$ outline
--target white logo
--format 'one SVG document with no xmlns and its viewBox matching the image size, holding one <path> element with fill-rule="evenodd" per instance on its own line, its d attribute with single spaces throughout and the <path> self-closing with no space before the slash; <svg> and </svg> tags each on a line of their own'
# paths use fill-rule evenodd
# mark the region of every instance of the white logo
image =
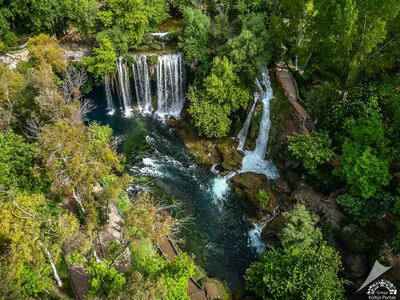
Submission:
<svg viewBox="0 0 400 300">
<path fill-rule="evenodd" d="M 394 300 L 396 299 L 397 291 L 396 287 L 389 281 L 385 279 L 381 279 L 376 281 L 368 287 L 367 296 L 368 294 L 368 299 L 375 300 L 387 299 L 388 300 Z"/>
<path fill-rule="evenodd" d="M 377 261 L 375 261 L 374 265 L 370 273 L 365 281 L 362 285 L 357 292 L 358 292 L 368 285 L 369 285 L 367 292 L 368 298 L 370 300 L 396 300 L 397 290 L 395 286 L 389 281 L 385 279 L 375 280 L 391 268 L 392 267 L 387 267 L 382 265 Z M 371 284 L 369 283 L 374 282 Z"/>
</svg>

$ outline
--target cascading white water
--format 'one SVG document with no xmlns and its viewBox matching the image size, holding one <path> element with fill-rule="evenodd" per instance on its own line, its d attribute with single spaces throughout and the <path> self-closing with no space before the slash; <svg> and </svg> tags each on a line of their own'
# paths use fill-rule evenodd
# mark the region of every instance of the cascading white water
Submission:
<svg viewBox="0 0 400 300">
<path fill-rule="evenodd" d="M 158 56 L 157 69 L 157 108 L 156 115 L 162 118 L 169 116 L 179 117 L 185 101 L 184 90 L 183 61 L 181 53 L 177 53 Z"/>
<path fill-rule="evenodd" d="M 148 63 L 148 55 L 144 54 L 134 55 L 134 62 L 132 63 L 132 67 L 134 80 L 136 96 L 137 98 L 139 111 L 144 114 L 152 113 L 153 109 L 151 99 L 151 94 L 150 75 Z"/>
<path fill-rule="evenodd" d="M 129 78 L 128 72 L 126 64 L 123 59 L 123 57 L 119 57 L 118 59 L 117 66 L 117 70 L 119 82 L 120 94 L 122 98 L 122 103 L 124 111 L 124 115 L 127 117 L 131 116 L 132 112 L 131 101 L 131 94 Z"/>
<path fill-rule="evenodd" d="M 109 115 L 113 115 L 115 112 L 115 108 L 113 102 L 111 89 L 110 80 L 108 73 L 106 73 L 105 76 L 104 81 L 105 89 L 107 104 L 107 114 Z"/>
<path fill-rule="evenodd" d="M 226 195 L 230 190 L 229 182 L 231 178 L 235 176 L 237 172 L 231 172 L 224 176 L 218 176 L 212 180 L 212 191 L 214 200 L 219 201 L 223 200 Z"/>
<path fill-rule="evenodd" d="M 262 239 L 261 235 L 263 230 L 267 223 L 268 222 L 263 221 L 255 224 L 253 229 L 249 230 L 248 235 L 248 243 L 249 247 L 253 248 L 256 252 L 259 255 L 265 252 L 266 248 L 266 246 Z"/>
<path fill-rule="evenodd" d="M 265 252 L 266 248 L 266 246 L 261 236 L 262 232 L 266 225 L 274 219 L 278 213 L 279 208 L 279 206 L 280 205 L 276 206 L 272 212 L 266 219 L 254 224 L 254 228 L 248 231 L 248 246 L 252 248 L 260 255 Z"/>
<path fill-rule="evenodd" d="M 239 173 L 251 172 L 265 175 L 271 179 L 276 179 L 278 176 L 277 169 L 271 160 L 265 160 L 265 154 L 267 147 L 271 123 L 270 118 L 270 101 L 274 98 L 267 67 L 262 74 L 262 80 L 256 79 L 256 89 L 255 98 L 262 101 L 263 107 L 262 119 L 260 125 L 259 134 L 256 141 L 256 148 L 252 151 L 246 151 L 242 163 L 242 167 Z"/>
<path fill-rule="evenodd" d="M 258 101 L 258 99 L 255 94 L 253 104 L 247 116 L 244 124 L 237 137 L 239 141 L 238 147 L 237 149 L 241 151 L 243 151 L 244 145 L 246 141 L 247 136 L 249 129 L 254 113 L 257 101 Z"/>
</svg>

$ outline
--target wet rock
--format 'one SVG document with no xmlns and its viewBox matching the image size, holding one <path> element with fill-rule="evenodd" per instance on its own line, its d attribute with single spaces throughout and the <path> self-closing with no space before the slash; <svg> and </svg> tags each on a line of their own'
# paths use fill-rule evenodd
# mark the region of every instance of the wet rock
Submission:
<svg viewBox="0 0 400 300">
<path fill-rule="evenodd" d="M 237 141 L 236 139 L 228 138 L 223 141 L 217 146 L 217 150 L 222 160 L 222 164 L 221 165 L 224 170 L 231 171 L 235 171 L 241 168 L 241 167 L 243 156 L 237 149 Z"/>
<path fill-rule="evenodd" d="M 275 188 L 278 193 L 290 194 L 292 191 L 292 190 L 287 182 L 282 178 L 278 178 L 275 183 Z"/>
<path fill-rule="evenodd" d="M 199 136 L 194 128 L 189 124 L 185 122 L 181 121 L 176 121 L 174 125 L 177 129 L 185 145 L 188 150 L 194 157 L 197 163 L 204 166 L 211 168 L 213 165 L 221 163 L 220 153 L 217 149 L 217 142 L 211 139 L 207 139 Z"/>
<path fill-rule="evenodd" d="M 205 289 L 207 298 L 209 300 L 228 300 L 232 299 L 232 297 L 229 288 L 226 286 L 219 280 L 215 278 L 211 278 L 213 279 L 206 279 L 203 284 L 203 288 Z"/>
<path fill-rule="evenodd" d="M 359 253 L 368 251 L 373 240 L 363 231 L 361 227 L 355 224 L 349 224 L 345 226 L 344 226 L 340 232 L 340 239 L 344 242 L 346 246 L 350 251 Z"/>
<path fill-rule="evenodd" d="M 292 193 L 292 198 L 297 202 L 305 205 L 308 209 L 321 217 L 322 221 L 326 224 L 336 232 L 339 232 L 344 224 L 350 223 L 348 219 L 340 210 L 334 198 L 332 197 L 324 197 L 323 195 L 316 192 L 304 183 L 301 183 L 296 190 Z"/>
<path fill-rule="evenodd" d="M 269 212 L 275 208 L 276 204 L 276 197 L 271 188 L 271 184 L 265 175 L 248 172 L 249 173 L 241 173 L 233 177 L 231 181 L 233 187 L 235 192 L 240 198 L 245 200 L 254 208 L 258 211 Z M 268 194 L 269 198 L 269 202 L 265 208 L 261 207 L 261 204 L 259 200 L 258 193 L 261 190 L 265 190 Z"/>
<path fill-rule="evenodd" d="M 347 254 L 349 255 L 344 256 L 344 262 L 343 260 L 344 267 L 346 271 L 346 275 L 351 279 L 355 279 L 363 277 L 367 274 L 368 270 L 368 265 L 366 261 L 366 257 L 361 255 L 351 254 Z"/>
</svg>

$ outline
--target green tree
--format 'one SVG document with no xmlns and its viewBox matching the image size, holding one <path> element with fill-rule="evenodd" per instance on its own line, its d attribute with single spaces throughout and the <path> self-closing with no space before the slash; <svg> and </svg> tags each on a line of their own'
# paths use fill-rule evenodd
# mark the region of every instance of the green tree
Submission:
<svg viewBox="0 0 400 300">
<path fill-rule="evenodd" d="M 68 212 L 62 213 L 53 202 L 48 200 L 41 194 L 33 194 L 10 191 L 1 195 L 0 208 L 0 213 L 2 217 L 0 220 L 0 237 L 4 240 L 5 247 L 4 256 L 8 265 L 13 269 L 9 274 L 13 279 L 19 279 L 18 283 L 21 287 L 23 292 L 29 295 L 36 290 L 38 292 L 45 286 L 52 282 L 51 272 L 59 287 L 63 285 L 57 271 L 56 264 L 60 261 L 61 255 L 61 248 L 65 241 L 69 241 L 77 232 L 79 225 L 78 220 Z M 35 290 L 31 290 L 33 284 L 35 286 Z M 26 275 L 32 272 L 36 275 Z"/>
<path fill-rule="evenodd" d="M 284 249 L 291 249 L 295 247 L 307 248 L 311 247 L 315 247 L 321 243 L 322 239 L 322 234 L 319 228 L 316 227 L 316 223 L 318 222 L 319 218 L 315 215 L 309 212 L 304 205 L 297 204 L 290 212 L 285 212 L 283 215 L 287 222 L 282 230 L 281 235 L 281 242 Z"/>
<path fill-rule="evenodd" d="M 98 33 L 96 37 L 97 43 L 101 45 L 101 41 L 107 39 L 112 42 L 113 45 L 115 50 L 119 55 L 123 55 L 128 53 L 128 40 L 126 35 L 117 27 L 112 27 L 114 28 L 107 29 Z"/>
<path fill-rule="evenodd" d="M 28 81 L 22 74 L 9 68 L 0 66 L 0 130 L 4 131 L 10 128 L 21 127 L 26 120 L 32 106 L 32 102 L 28 90 Z"/>
<path fill-rule="evenodd" d="M 371 198 L 379 191 L 381 187 L 388 185 L 391 177 L 389 173 L 389 161 L 386 157 L 387 153 L 387 140 L 384 134 L 384 130 L 381 118 L 378 113 L 372 113 L 371 116 L 357 120 L 350 118 L 346 120 L 345 124 L 349 137 L 345 138 L 342 146 L 341 165 L 339 169 L 335 170 L 335 173 L 343 177 L 350 187 L 351 193 L 355 196 L 360 196 L 365 199 Z"/>
<path fill-rule="evenodd" d="M 171 263 L 169 263 L 163 271 L 167 291 L 166 298 L 168 300 L 188 300 L 190 299 L 187 292 L 188 290 L 189 279 L 194 275 L 195 267 L 193 261 L 190 257 L 183 253 L 178 255 Z"/>
<path fill-rule="evenodd" d="M 84 58 L 83 63 L 87 68 L 88 71 L 93 74 L 95 78 L 99 81 L 103 80 L 105 73 L 112 73 L 115 71 L 117 58 L 117 54 L 112 42 L 106 37 L 102 37 L 98 42 L 98 47 L 93 48 L 94 56 Z"/>
<path fill-rule="evenodd" d="M 122 288 L 122 287 L 126 282 L 126 278 L 113 267 L 109 265 L 107 261 L 103 260 L 99 262 L 91 260 L 86 268 L 86 269 L 91 276 L 89 290 L 88 294 L 91 296 L 109 296 L 115 293 Z"/>
<path fill-rule="evenodd" d="M 64 51 L 59 45 L 56 39 L 45 34 L 40 34 L 36 36 L 29 39 L 27 43 L 28 47 L 30 60 L 32 60 L 35 65 L 39 65 L 43 63 L 47 63 L 52 67 L 53 71 L 59 72 L 63 72 L 65 69 L 67 64 L 65 58 Z"/>
<path fill-rule="evenodd" d="M 291 153 L 297 158 L 302 160 L 304 167 L 312 174 L 316 174 L 318 166 L 329 161 L 333 157 L 334 153 L 331 148 L 331 141 L 327 133 L 323 132 L 319 132 L 314 134 L 313 136 L 303 133 L 296 133 L 288 137 L 288 141 L 289 143 L 288 148 Z"/>
<path fill-rule="evenodd" d="M 112 135 L 112 131 L 109 127 L 92 124 L 87 128 L 83 123 L 72 124 L 66 119 L 62 119 L 43 127 L 38 137 L 38 153 L 42 158 L 45 163 L 46 172 L 51 180 L 52 190 L 60 195 L 67 196 L 71 196 L 79 205 L 82 210 L 85 211 L 85 204 L 90 203 L 93 198 L 93 191 L 103 177 L 111 174 L 115 171 L 120 171 L 121 167 L 119 159 L 111 147 Z M 68 135 L 68 139 L 64 138 Z"/>
<path fill-rule="evenodd" d="M 248 16 L 242 17 L 242 30 L 238 36 L 233 38 L 228 41 L 228 46 L 230 50 L 229 55 L 230 60 L 235 64 L 238 71 L 244 81 L 251 84 L 257 76 L 259 76 L 271 56 L 270 45 L 270 38 L 268 33 L 264 24 L 264 14 L 253 14 Z"/>
<path fill-rule="evenodd" d="M 344 285 L 344 280 L 338 277 L 338 273 L 341 269 L 341 264 L 339 256 L 336 250 L 326 245 L 322 245 L 317 248 L 302 248 L 296 247 L 289 250 L 272 250 L 263 255 L 260 261 L 252 263 L 245 273 L 246 288 L 254 293 L 263 299 L 321 299 L 343 299 Z"/>
<path fill-rule="evenodd" d="M 381 192 L 368 199 L 365 199 L 359 196 L 353 196 L 352 194 L 348 193 L 339 196 L 336 201 L 351 218 L 362 225 L 366 225 L 367 224 L 383 218 L 393 207 L 395 200 L 393 196 L 385 192 Z"/>
<path fill-rule="evenodd" d="M 167 2 L 163 0 L 108 0 L 105 3 L 105 10 L 99 11 L 98 17 L 103 26 L 110 28 L 115 26 L 122 30 L 126 36 L 130 47 L 136 47 L 140 44 L 145 33 L 154 28 L 161 22 L 167 18 L 168 14 Z"/>
<path fill-rule="evenodd" d="M 213 66 L 210 75 L 205 78 L 203 82 L 203 89 L 200 90 L 194 87 L 190 88 L 188 95 L 190 102 L 189 112 L 193 118 L 193 122 L 200 132 L 208 137 L 214 137 L 219 138 L 227 135 L 231 124 L 229 117 L 231 113 L 236 111 L 240 108 L 245 108 L 250 98 L 249 92 L 240 86 L 240 79 L 234 71 L 234 65 L 225 57 L 221 59 L 217 56 L 213 62 Z"/>
<path fill-rule="evenodd" d="M 23 137 L 14 133 L 10 130 L 4 133 L 0 133 L 0 184 L 3 190 L 13 189 L 15 188 L 30 191 L 40 190 L 43 186 L 44 181 L 41 177 L 38 167 L 35 167 L 35 163 L 37 144 L 28 144 Z"/>
<path fill-rule="evenodd" d="M 211 33 L 211 23 L 210 18 L 199 10 L 187 7 L 183 9 L 183 15 L 185 26 L 181 37 L 179 45 L 183 49 L 185 56 L 186 61 L 190 64 L 191 68 L 194 70 L 198 64 L 203 64 L 207 62 L 209 58 L 208 45 L 210 41 Z"/>
</svg>

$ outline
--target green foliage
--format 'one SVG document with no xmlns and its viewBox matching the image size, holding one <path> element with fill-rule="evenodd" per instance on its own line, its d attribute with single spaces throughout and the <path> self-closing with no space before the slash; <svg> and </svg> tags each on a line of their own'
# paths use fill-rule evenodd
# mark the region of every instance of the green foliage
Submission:
<svg viewBox="0 0 400 300">
<path fill-rule="evenodd" d="M 128 40 L 125 34 L 121 30 L 121 29 L 117 27 L 113 27 L 100 32 L 96 35 L 96 40 L 99 45 L 100 45 L 102 40 L 107 40 L 111 41 L 115 50 L 118 55 L 123 55 L 128 53 Z"/>
<path fill-rule="evenodd" d="M 354 196 L 348 193 L 340 196 L 335 200 L 344 210 L 348 214 L 356 221 L 362 225 L 365 225 L 374 221 L 376 221 L 384 217 L 390 210 L 393 207 L 394 201 L 393 197 L 389 194 L 384 192 L 381 192 L 371 198 L 367 199 L 360 197 Z"/>
<path fill-rule="evenodd" d="M 255 78 L 260 75 L 267 62 L 268 62 L 271 56 L 270 45 L 270 38 L 268 33 L 264 24 L 264 15 L 260 14 L 251 14 L 253 15 L 246 16 L 242 18 L 242 30 L 239 35 L 233 38 L 228 41 L 229 55 L 230 60 L 235 64 L 238 71 L 244 81 L 250 84 L 253 84 Z"/>
<path fill-rule="evenodd" d="M 165 278 L 165 283 L 167 291 L 166 300 L 188 300 L 190 299 L 187 293 L 188 288 L 189 278 L 194 275 L 195 267 L 193 261 L 190 257 L 183 253 L 178 255 L 171 263 L 169 263 L 163 271 Z"/>
<path fill-rule="evenodd" d="M 300 299 L 343 299 L 344 286 L 344 280 L 338 277 L 338 273 L 341 269 L 341 264 L 339 256 L 336 250 L 323 244 L 317 248 L 294 248 L 290 250 L 272 250 L 263 255 L 260 261 L 254 262 L 247 270 L 245 276 L 246 288 L 254 293 L 263 299 L 291 299 L 295 300 Z"/>
<path fill-rule="evenodd" d="M 278 47 L 282 43 L 286 46 L 285 55 L 289 56 L 302 74 L 309 62 L 315 67 L 335 74 L 337 79 L 346 87 L 351 86 L 358 78 L 361 73 L 368 68 L 371 72 L 370 61 L 378 58 L 388 34 L 388 27 L 395 19 L 400 9 L 400 4 L 395 0 L 388 0 L 383 4 L 380 0 L 362 1 L 345 0 L 341 1 L 325 1 L 321 0 L 313 1 L 302 0 L 302 1 L 285 0 L 278 2 L 271 16 L 271 26 Z"/>
<path fill-rule="evenodd" d="M 140 44 L 145 33 L 151 29 L 154 29 L 161 22 L 166 19 L 168 15 L 167 2 L 164 0 L 107 0 L 105 3 L 105 9 L 99 12 L 98 17 L 102 27 L 108 28 L 117 27 L 123 32 L 127 39 L 130 47 L 136 47 Z"/>
<path fill-rule="evenodd" d="M 36 168 L 34 163 L 36 154 L 37 144 L 28 144 L 23 137 L 12 132 L 13 131 L 8 131 L 4 133 L 0 133 L 0 185 L 6 190 L 15 188 L 23 190 L 28 190 L 32 192 L 40 190 L 44 187 L 44 182 L 38 169 Z"/>
<path fill-rule="evenodd" d="M 377 113 L 373 113 L 370 117 L 360 119 L 356 122 L 354 119 L 350 118 L 345 122 L 345 127 L 349 133 L 350 137 L 345 138 L 342 148 L 341 166 L 336 172 L 336 174 L 343 176 L 347 183 L 349 184 L 351 193 L 355 196 L 360 196 L 366 199 L 370 198 L 375 195 L 382 186 L 388 185 L 391 177 L 389 173 L 389 161 L 385 158 L 387 141 L 384 135 L 384 131 L 381 119 Z"/>
<path fill-rule="evenodd" d="M 27 43 L 29 52 L 29 57 L 33 64 L 37 66 L 45 63 L 50 65 L 55 72 L 63 72 L 65 69 L 67 64 L 64 55 L 64 50 L 60 46 L 55 38 L 50 36 L 46 34 L 40 34 L 36 36 L 29 39 Z"/>
<path fill-rule="evenodd" d="M 315 226 L 319 219 L 317 216 L 309 212 L 304 205 L 297 204 L 290 212 L 285 212 L 283 215 L 287 222 L 282 230 L 281 235 L 281 242 L 284 249 L 291 249 L 295 247 L 308 248 L 315 247 L 321 243 L 322 239 L 322 234 L 319 228 Z"/>
<path fill-rule="evenodd" d="M 257 194 L 257 198 L 259 202 L 260 207 L 261 209 L 265 209 L 269 203 L 270 201 L 270 197 L 268 193 L 269 192 L 264 189 L 260 189 Z"/>
<path fill-rule="evenodd" d="M 25 76 L 19 72 L 5 67 L 0 66 L 0 130 L 5 131 L 9 129 L 24 126 L 27 118 L 33 108 L 32 99 L 28 88 L 29 86 L 29 82 Z"/>
<path fill-rule="evenodd" d="M 28 296 L 34 297 L 36 298 L 40 295 L 45 293 L 46 289 L 51 286 L 51 282 L 48 277 L 49 273 L 49 268 L 48 268 L 40 273 L 36 272 L 31 265 L 24 265 L 18 279 L 18 283 L 21 287 L 22 293 Z"/>
<path fill-rule="evenodd" d="M 88 293 L 92 296 L 108 296 L 113 294 L 117 292 L 126 282 L 125 277 L 120 273 L 106 261 L 95 262 L 95 260 L 91 260 L 86 268 L 88 272 L 91 276 L 89 292 Z"/>
<path fill-rule="evenodd" d="M 249 92 L 245 89 L 239 86 L 240 82 L 239 78 L 234 71 L 234 65 L 226 58 L 221 59 L 216 57 L 213 62 L 213 66 L 210 74 L 203 80 L 203 89 L 199 90 L 194 87 L 190 88 L 188 96 L 190 103 L 189 113 L 191 114 L 194 123 L 200 133 L 209 137 L 214 137 L 219 138 L 227 135 L 231 124 L 229 117 L 231 113 L 236 111 L 240 108 L 245 108 L 250 98 Z"/>
<path fill-rule="evenodd" d="M 105 37 L 101 37 L 101 38 L 98 42 L 98 47 L 93 48 L 94 56 L 84 58 L 83 63 L 86 67 L 89 72 L 93 74 L 97 81 L 101 81 L 106 73 L 113 73 L 116 67 L 117 54 L 115 49 L 112 43 L 109 39 Z"/>
<path fill-rule="evenodd" d="M 328 161 L 332 158 L 334 153 L 331 148 L 331 140 L 326 132 L 319 132 L 311 136 L 307 134 L 303 133 L 296 133 L 288 137 L 289 144 L 288 147 L 289 151 L 297 158 L 302 160 L 304 166 L 310 173 L 315 174 L 318 166 Z"/>
<path fill-rule="evenodd" d="M 186 61 L 192 66 L 194 70 L 197 64 L 203 64 L 207 62 L 209 57 L 208 50 L 208 45 L 210 41 L 211 33 L 211 23 L 210 18 L 199 10 L 187 7 L 183 9 L 183 15 L 185 26 L 181 37 L 180 38 L 180 46 L 184 52 Z"/>
</svg>

